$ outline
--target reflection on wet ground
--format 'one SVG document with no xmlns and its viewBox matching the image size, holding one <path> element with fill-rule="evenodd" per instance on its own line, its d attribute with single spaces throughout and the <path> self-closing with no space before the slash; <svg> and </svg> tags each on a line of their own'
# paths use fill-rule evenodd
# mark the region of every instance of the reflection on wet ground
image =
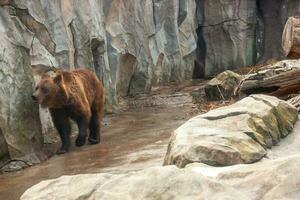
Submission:
<svg viewBox="0 0 300 200">
<path fill-rule="evenodd" d="M 18 199 L 26 189 L 39 182 L 46 179 L 55 178 L 64 175 L 68 175 L 88 173 L 97 173 L 101 172 L 118 173 L 142 169 L 146 167 L 162 165 L 168 142 L 171 132 L 183 123 L 189 118 L 197 113 L 195 106 L 193 105 L 191 96 L 185 91 L 174 96 L 172 91 L 167 90 L 158 92 L 163 94 L 156 94 L 151 97 L 156 102 L 148 100 L 148 97 L 136 102 L 129 104 L 130 109 L 117 115 L 107 117 L 109 124 L 102 129 L 102 139 L 100 144 L 91 146 L 87 145 L 81 148 L 73 147 L 69 153 L 62 155 L 57 155 L 40 164 L 17 172 L 0 174 L 0 199 Z M 138 104 L 147 104 L 145 107 L 140 105 L 135 108 L 133 107 Z"/>
</svg>

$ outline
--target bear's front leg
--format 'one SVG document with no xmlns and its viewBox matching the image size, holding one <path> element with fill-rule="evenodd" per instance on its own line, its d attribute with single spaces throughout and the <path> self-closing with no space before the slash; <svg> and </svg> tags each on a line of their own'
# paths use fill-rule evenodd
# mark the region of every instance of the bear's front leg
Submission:
<svg viewBox="0 0 300 200">
<path fill-rule="evenodd" d="M 87 135 L 87 130 L 89 122 L 89 120 L 85 117 L 81 117 L 77 120 L 76 121 L 78 126 L 79 132 L 78 136 L 75 142 L 77 147 L 82 146 L 85 144 Z"/>
<path fill-rule="evenodd" d="M 59 154 L 62 154 L 68 152 L 70 145 L 70 135 L 71 129 L 70 122 L 65 112 L 65 110 L 61 109 L 49 109 L 52 117 L 53 122 L 60 136 L 61 140 L 61 148 L 55 153 Z"/>
</svg>

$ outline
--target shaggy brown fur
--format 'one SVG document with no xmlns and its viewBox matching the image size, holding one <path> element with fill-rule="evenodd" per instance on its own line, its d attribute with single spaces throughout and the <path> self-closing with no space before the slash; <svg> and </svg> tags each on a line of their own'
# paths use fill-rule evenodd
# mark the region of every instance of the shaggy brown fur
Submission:
<svg viewBox="0 0 300 200">
<path fill-rule="evenodd" d="M 104 89 L 102 84 L 92 72 L 86 69 L 79 69 L 68 72 L 66 71 L 58 71 L 53 79 L 48 75 L 43 75 L 37 86 L 32 98 L 37 101 L 44 108 L 49 108 L 54 124 L 60 135 L 62 143 L 62 148 L 56 153 L 64 153 L 69 150 L 70 142 L 70 133 L 71 129 L 69 119 L 70 118 L 76 122 L 78 126 L 79 132 L 76 142 L 76 146 L 81 146 L 85 143 L 88 127 L 90 130 L 88 141 L 92 144 L 100 143 L 100 124 L 103 116 L 104 108 Z"/>
</svg>

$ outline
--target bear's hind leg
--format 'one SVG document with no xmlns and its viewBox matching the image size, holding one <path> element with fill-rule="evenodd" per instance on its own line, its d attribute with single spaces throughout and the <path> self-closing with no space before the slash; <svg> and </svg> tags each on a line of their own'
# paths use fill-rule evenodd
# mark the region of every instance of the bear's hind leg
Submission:
<svg viewBox="0 0 300 200">
<path fill-rule="evenodd" d="M 104 103 L 105 99 L 104 90 L 100 90 L 97 94 L 97 95 L 91 108 L 92 114 L 90 124 L 89 123 L 90 134 L 88 139 L 90 144 L 98 144 L 100 141 L 100 136 L 101 122 L 104 115 Z M 99 86 L 100 88 L 102 87 L 100 86 Z"/>
<path fill-rule="evenodd" d="M 100 124 L 101 119 L 99 115 L 100 114 L 96 112 L 92 112 L 92 115 L 89 127 L 90 131 L 90 134 L 88 140 L 90 144 L 98 144 L 100 141 Z"/>
<path fill-rule="evenodd" d="M 76 121 L 78 126 L 79 132 L 79 133 L 75 142 L 77 147 L 83 146 L 85 144 L 86 140 L 88 124 L 89 124 L 89 120 L 85 117 L 81 117 L 77 120 Z"/>
<path fill-rule="evenodd" d="M 70 135 L 71 129 L 70 122 L 63 109 L 49 109 L 52 117 L 53 122 L 60 136 L 62 145 L 61 144 L 61 148 L 55 153 L 59 154 L 62 154 L 68 152 L 70 145 Z"/>
</svg>

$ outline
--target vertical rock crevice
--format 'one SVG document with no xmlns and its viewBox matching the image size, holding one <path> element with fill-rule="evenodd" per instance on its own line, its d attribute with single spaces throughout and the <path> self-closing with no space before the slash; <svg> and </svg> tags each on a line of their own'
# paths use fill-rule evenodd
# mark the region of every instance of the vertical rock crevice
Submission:
<svg viewBox="0 0 300 200">
<path fill-rule="evenodd" d="M 281 52 L 281 42 L 282 32 L 284 24 L 281 23 L 281 19 L 282 9 L 284 2 L 284 0 L 279 0 L 275 1 L 271 0 L 258 0 L 256 4 L 257 4 L 259 12 L 256 14 L 260 14 L 259 18 L 260 16 L 263 26 L 263 30 L 259 30 L 263 36 L 262 40 L 263 40 L 261 52 L 259 58 L 259 62 L 264 62 L 271 58 L 278 59 L 284 58 Z"/>
<path fill-rule="evenodd" d="M 196 28 L 197 39 L 196 58 L 194 62 L 195 63 L 193 73 L 193 79 L 204 78 L 205 76 L 205 62 L 206 50 L 206 46 L 205 41 L 203 35 L 204 12 L 204 1 L 202 0 L 195 0 L 196 4 L 196 18 L 198 27 Z"/>
<path fill-rule="evenodd" d="M 4 162 L 8 160 L 9 160 L 9 153 L 7 144 L 6 139 L 5 140 L 1 127 L 0 129 L 0 165 Z"/>
<path fill-rule="evenodd" d="M 128 95 L 129 93 L 130 83 L 134 74 L 137 63 L 137 61 L 136 57 L 129 53 L 125 53 L 127 54 L 122 54 L 119 61 L 120 64 L 117 71 L 117 95 L 123 97 Z"/>
<path fill-rule="evenodd" d="M 187 16 L 187 12 L 186 7 L 187 7 L 186 3 L 187 4 L 186 0 L 179 0 L 178 15 L 177 22 L 177 26 L 180 27 L 180 26 L 186 18 Z"/>
<path fill-rule="evenodd" d="M 256 62 L 259 62 L 261 59 L 263 55 L 264 45 L 264 33 L 265 35 L 264 28 L 263 11 L 261 7 L 261 0 L 256 0 Z"/>
<path fill-rule="evenodd" d="M 69 23 L 71 24 L 66 25 L 66 30 L 68 39 L 69 57 L 69 69 L 72 70 L 74 70 L 77 66 L 78 68 L 77 57 L 78 57 L 77 55 L 76 44 L 75 31 L 72 25 L 73 21 L 73 20 Z"/>
<path fill-rule="evenodd" d="M 101 80 L 103 80 L 103 73 L 104 73 L 103 69 L 105 66 L 104 54 L 105 52 L 105 42 L 100 40 L 96 38 L 93 38 L 91 41 L 91 48 L 93 60 L 94 69 L 97 76 Z"/>
<path fill-rule="evenodd" d="M 24 9 L 16 8 L 15 7 L 16 15 L 20 20 L 25 27 L 32 32 L 35 36 L 40 42 L 47 50 L 47 51 L 53 55 L 55 54 L 55 51 L 56 45 L 53 41 L 45 25 L 39 22 L 35 19 L 29 14 L 28 9 Z"/>
</svg>

